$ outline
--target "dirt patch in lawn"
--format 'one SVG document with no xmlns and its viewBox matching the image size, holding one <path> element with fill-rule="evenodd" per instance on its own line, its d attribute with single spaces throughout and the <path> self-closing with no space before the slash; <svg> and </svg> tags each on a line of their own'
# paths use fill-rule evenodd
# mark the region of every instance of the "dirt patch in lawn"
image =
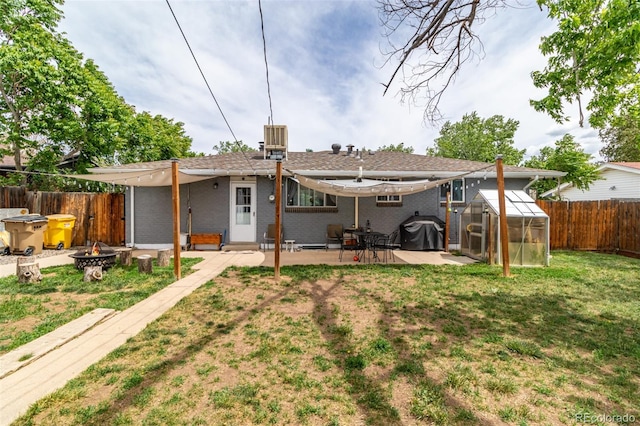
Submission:
<svg viewBox="0 0 640 426">
<path fill-rule="evenodd" d="M 619 347 L 615 356 L 587 350 L 587 336 L 625 336 L 627 328 L 638 326 L 640 318 L 614 297 L 625 318 L 581 316 L 585 288 L 566 289 L 568 285 L 585 286 L 597 293 L 594 282 L 579 283 L 564 268 L 556 272 L 566 278 L 546 277 L 546 290 L 537 289 L 541 271 L 519 270 L 520 278 L 502 279 L 499 269 L 475 264 L 462 271 L 459 267 L 401 267 L 341 268 L 313 267 L 284 269 L 282 281 L 274 281 L 268 268 L 231 269 L 197 291 L 58 393 L 37 405 L 26 419 L 38 424 L 309 424 L 459 425 L 540 424 L 571 424 L 584 414 L 638 413 L 638 364 L 635 341 Z M 598 312 L 611 307 L 594 293 L 592 303 L 601 303 Z M 537 328 L 529 326 L 533 318 L 540 322 Z"/>
</svg>

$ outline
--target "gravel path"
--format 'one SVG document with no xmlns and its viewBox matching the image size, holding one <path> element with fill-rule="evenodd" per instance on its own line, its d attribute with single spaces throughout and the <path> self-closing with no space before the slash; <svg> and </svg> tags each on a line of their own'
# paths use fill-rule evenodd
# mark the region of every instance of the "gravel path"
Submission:
<svg viewBox="0 0 640 426">
<path fill-rule="evenodd" d="M 68 254 L 74 253 L 77 250 L 70 250 L 72 249 L 64 250 L 52 250 L 44 249 L 41 254 L 35 255 L 36 259 L 43 258 L 63 254 L 67 253 Z M 0 265 L 5 265 L 15 263 L 17 262 L 17 258 L 22 257 L 21 255 L 6 255 L 4 256 L 0 256 Z"/>
</svg>

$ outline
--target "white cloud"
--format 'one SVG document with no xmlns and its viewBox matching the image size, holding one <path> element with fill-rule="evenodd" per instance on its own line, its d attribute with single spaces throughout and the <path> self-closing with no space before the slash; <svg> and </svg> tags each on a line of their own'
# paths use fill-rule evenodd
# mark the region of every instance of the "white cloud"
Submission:
<svg viewBox="0 0 640 426">
<path fill-rule="evenodd" d="M 371 148 L 403 142 L 422 154 L 438 134 L 438 130 L 424 125 L 420 108 L 403 105 L 391 93 L 384 97 L 382 83 L 389 78 L 392 67 L 376 68 L 383 60 L 378 47 L 383 42 L 374 3 L 366 1 L 263 1 L 274 122 L 289 125 L 290 150 L 328 150 L 333 142 Z M 193 150 L 211 153 L 213 144 L 233 139 L 195 66 L 165 1 L 88 1 L 68 0 L 63 7 L 65 18 L 61 25 L 76 48 L 95 61 L 114 84 L 119 93 L 139 110 L 145 110 L 184 122 L 187 133 L 194 138 Z M 588 152 L 597 152 L 600 144 L 591 129 L 575 130 L 575 122 L 562 127 L 530 108 L 528 99 L 543 96 L 533 86 L 528 73 L 545 65 L 537 49 L 540 35 L 550 32 L 550 24 L 538 9 L 525 10 L 502 10 L 480 28 L 487 55 L 483 61 L 469 64 L 443 99 L 441 109 L 446 118 L 454 121 L 475 110 L 483 117 L 499 114 L 520 120 L 520 129 L 516 135 L 516 144 L 533 155 L 541 146 L 553 144 L 559 129 L 571 130 Z M 171 3 L 218 101 L 237 138 L 254 147 L 260 141 L 269 113 L 260 22 L 257 1 L 175 1 Z"/>
</svg>

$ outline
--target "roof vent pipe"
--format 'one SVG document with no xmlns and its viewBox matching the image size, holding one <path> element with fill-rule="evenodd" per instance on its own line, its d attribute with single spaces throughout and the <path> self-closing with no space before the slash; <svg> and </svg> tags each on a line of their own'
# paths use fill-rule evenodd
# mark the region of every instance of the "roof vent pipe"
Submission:
<svg viewBox="0 0 640 426">
<path fill-rule="evenodd" d="M 332 144 L 331 146 L 333 154 L 338 154 L 340 152 L 341 146 L 340 144 L 336 143 Z"/>
<path fill-rule="evenodd" d="M 350 144 L 345 147 L 347 147 L 347 151 L 346 155 L 349 156 L 351 156 L 353 153 L 354 144 Z"/>
</svg>

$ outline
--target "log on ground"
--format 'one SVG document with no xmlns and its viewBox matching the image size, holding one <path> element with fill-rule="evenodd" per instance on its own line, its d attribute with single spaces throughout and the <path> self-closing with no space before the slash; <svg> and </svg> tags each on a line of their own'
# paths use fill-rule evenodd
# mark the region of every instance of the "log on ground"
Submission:
<svg viewBox="0 0 640 426">
<path fill-rule="evenodd" d="M 172 249 L 159 249 L 157 253 L 157 263 L 159 267 L 164 267 L 169 266 L 172 253 Z"/>
<path fill-rule="evenodd" d="M 100 266 L 86 266 L 84 269 L 84 274 L 83 281 L 86 282 L 97 281 L 102 280 L 103 276 L 102 266 L 98 265 Z"/>
<path fill-rule="evenodd" d="M 131 266 L 132 264 L 132 248 L 125 248 L 120 251 L 120 264 L 124 266 Z"/>
<path fill-rule="evenodd" d="M 139 273 L 145 273 L 150 274 L 153 272 L 152 257 L 149 255 L 142 255 L 137 257 L 137 259 L 138 269 Z"/>
<path fill-rule="evenodd" d="M 39 267 L 39 263 L 23 263 L 18 266 L 18 272 L 17 274 L 19 283 L 31 283 L 38 282 L 42 280 L 42 276 Z"/>
</svg>

